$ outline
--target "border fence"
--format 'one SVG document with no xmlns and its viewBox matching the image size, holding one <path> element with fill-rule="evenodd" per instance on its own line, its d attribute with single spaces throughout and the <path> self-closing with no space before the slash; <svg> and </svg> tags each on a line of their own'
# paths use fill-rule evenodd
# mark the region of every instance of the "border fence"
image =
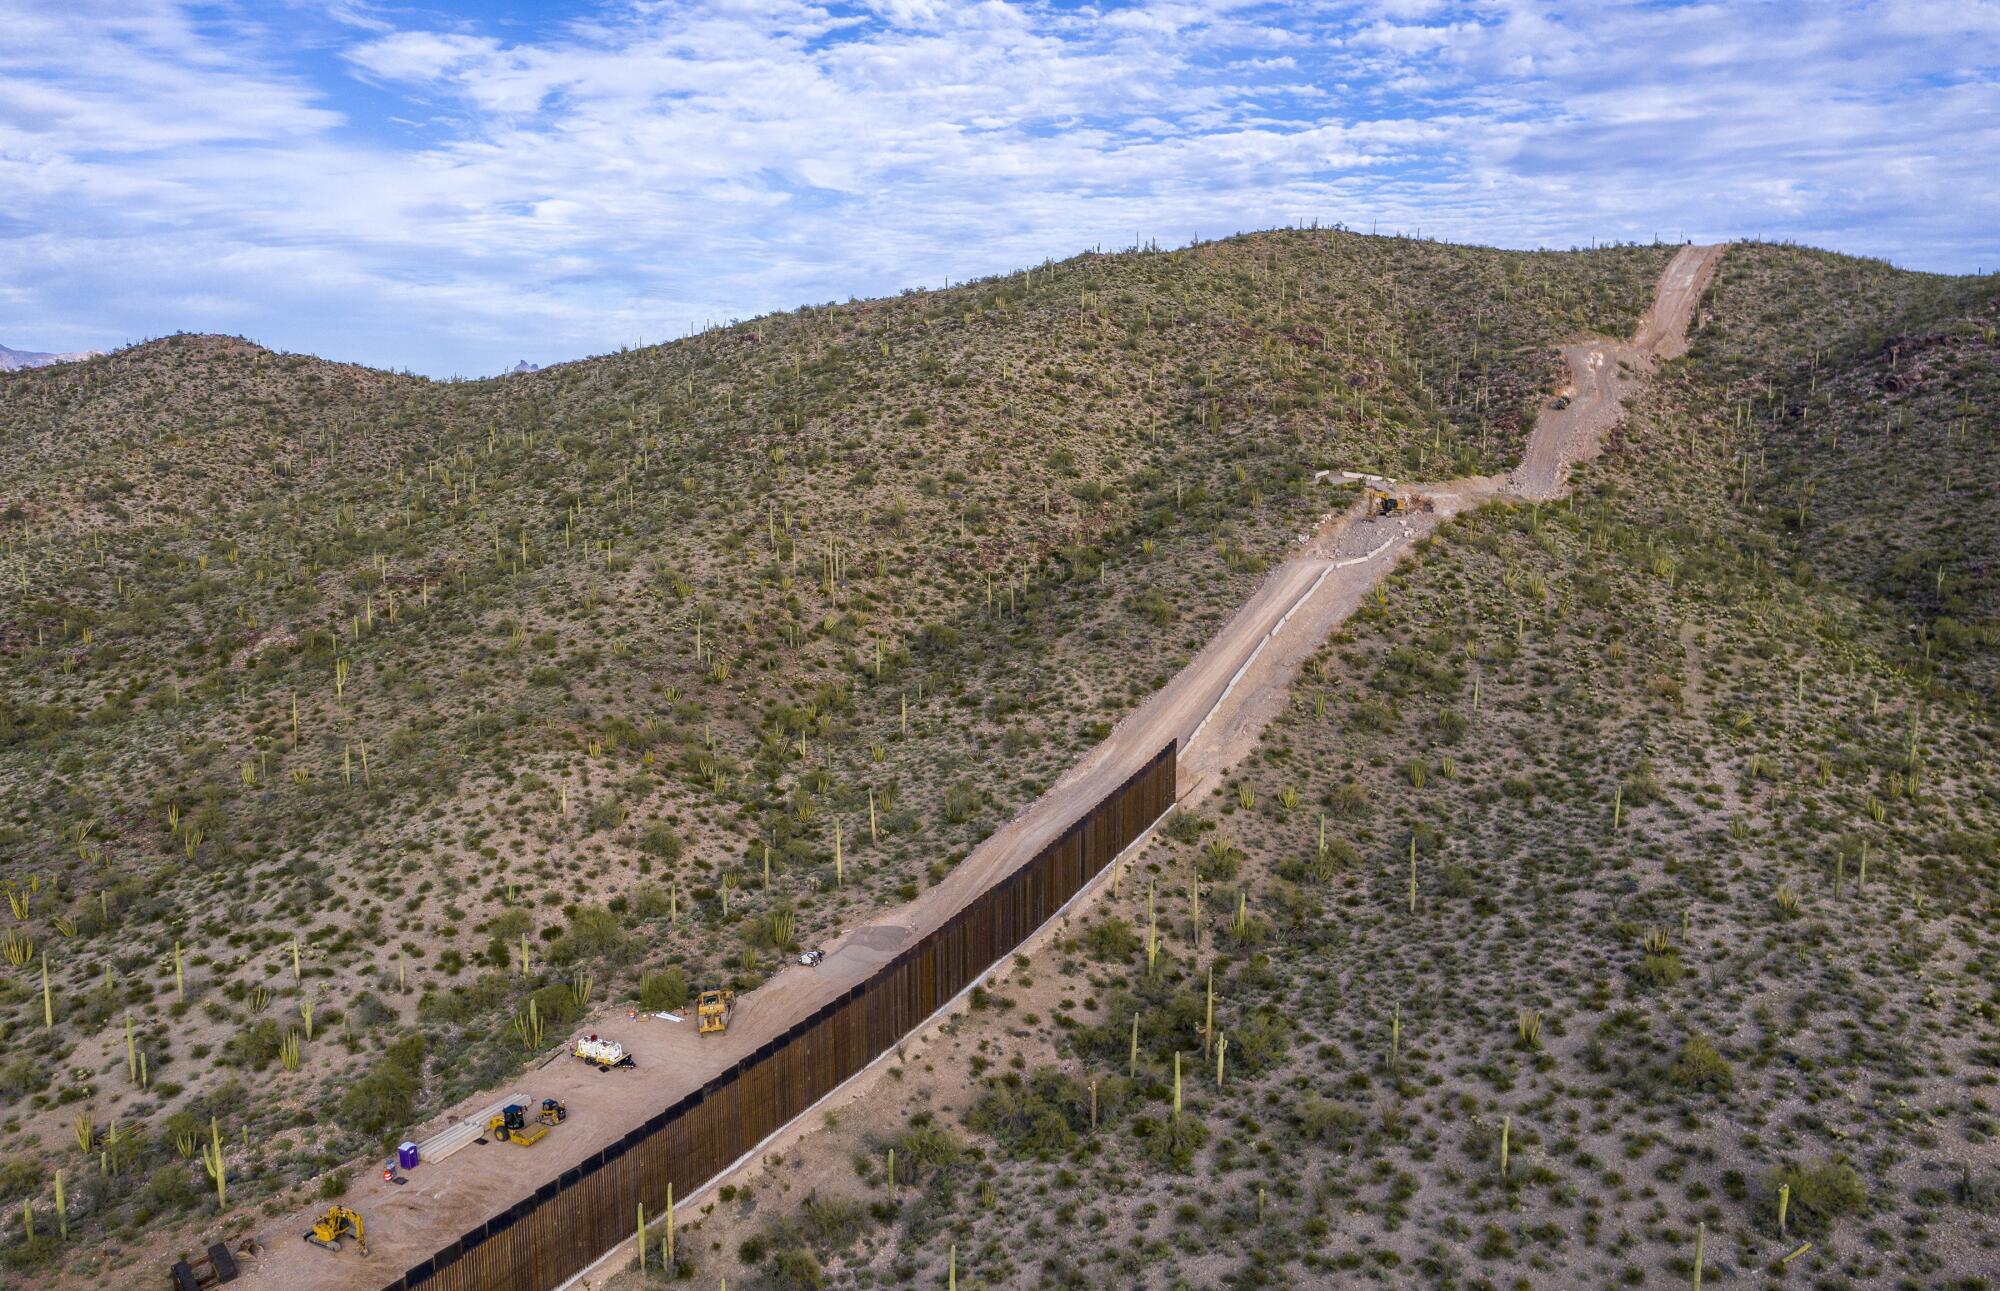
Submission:
<svg viewBox="0 0 2000 1291">
<path fill-rule="evenodd" d="M 1039 928 L 1175 802 L 1177 743 L 1171 743 L 1030 860 L 854 987 L 610 1145 L 543 1184 L 532 1195 L 480 1225 L 387 1285 L 383 1291 L 548 1291 L 578 1273 L 632 1234 L 638 1206 L 663 1213 L 669 1188 L 683 1200 L 901 1040 Z"/>
</svg>

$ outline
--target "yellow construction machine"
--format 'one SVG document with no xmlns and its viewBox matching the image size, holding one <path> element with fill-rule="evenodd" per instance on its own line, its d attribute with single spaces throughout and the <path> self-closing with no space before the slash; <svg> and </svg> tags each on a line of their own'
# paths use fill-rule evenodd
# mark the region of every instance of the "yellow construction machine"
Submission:
<svg viewBox="0 0 2000 1291">
<path fill-rule="evenodd" d="M 1389 489 L 1370 486 L 1364 492 L 1366 514 L 1388 516 L 1404 514 L 1410 510 L 1410 495 L 1396 493 Z"/>
<path fill-rule="evenodd" d="M 315 1221 L 311 1230 L 303 1235 L 304 1240 L 331 1250 L 338 1250 L 343 1236 L 352 1232 L 362 1255 L 368 1254 L 362 1217 L 354 1210 L 337 1203 L 330 1207 L 322 1218 Z"/>
<path fill-rule="evenodd" d="M 539 1118 L 532 1125 L 528 1121 L 525 1108 L 518 1104 L 510 1104 L 489 1119 L 487 1130 L 490 1136 L 499 1141 L 510 1141 L 524 1147 L 532 1146 L 548 1133 L 549 1126 L 554 1121 L 544 1122 Z"/>
<path fill-rule="evenodd" d="M 709 990 L 700 993 L 697 1010 L 699 1034 L 722 1033 L 726 1031 L 733 1009 L 733 990 Z"/>
</svg>

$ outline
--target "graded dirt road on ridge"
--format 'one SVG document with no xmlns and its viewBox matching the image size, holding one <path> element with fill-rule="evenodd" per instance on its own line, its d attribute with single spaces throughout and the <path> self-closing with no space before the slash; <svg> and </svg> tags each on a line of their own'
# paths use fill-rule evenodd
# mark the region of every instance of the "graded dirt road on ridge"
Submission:
<svg viewBox="0 0 2000 1291">
<path fill-rule="evenodd" d="M 371 1254 L 321 1251 L 299 1237 L 322 1207 L 302 1208 L 258 1229 L 262 1249 L 239 1285 L 259 1291 L 376 1291 L 468 1230 L 531 1194 L 539 1185 L 628 1132 L 842 992 L 1023 863 L 1172 740 L 1180 741 L 1180 791 L 1183 797 L 1205 787 L 1251 750 L 1265 724 L 1285 705 L 1290 680 L 1304 661 L 1409 549 L 1445 519 L 1496 497 L 1547 500 L 1561 495 L 1569 464 L 1595 455 L 1629 394 L 1661 360 L 1682 353 L 1688 320 L 1722 253 L 1722 247 L 1688 247 L 1677 254 L 1663 275 L 1652 309 L 1632 340 L 1581 341 L 1563 348 L 1571 371 L 1570 405 L 1541 411 L 1519 466 L 1509 475 L 1413 486 L 1434 508 L 1402 517 L 1364 517 L 1357 506 L 1326 521 L 1293 556 L 1274 569 L 1210 643 L 1033 804 L 986 839 L 942 881 L 910 903 L 838 938 L 818 968 L 788 967 L 766 985 L 739 998 L 730 1030 L 722 1037 L 697 1038 L 691 1011 L 683 1023 L 624 1017 L 624 1010 L 600 1008 L 575 1029 L 613 1035 L 634 1052 L 637 1068 L 601 1074 L 556 1052 L 508 1086 L 567 1100 L 571 1118 L 529 1151 L 499 1143 L 467 1147 L 445 1162 L 417 1167 L 399 1187 L 368 1171 L 343 1200 L 366 1217 Z M 411 1136 L 419 1139 L 492 1103 L 491 1092 L 466 1099 Z M 842 1098 L 872 1078 L 873 1067 L 829 1098 Z M 777 1137 L 792 1137 L 808 1120 L 803 1115 Z"/>
</svg>

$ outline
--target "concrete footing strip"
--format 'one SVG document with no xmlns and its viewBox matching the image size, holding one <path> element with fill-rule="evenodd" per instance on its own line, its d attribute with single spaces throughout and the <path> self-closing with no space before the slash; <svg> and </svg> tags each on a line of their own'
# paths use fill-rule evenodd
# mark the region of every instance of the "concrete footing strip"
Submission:
<svg viewBox="0 0 2000 1291">
<path fill-rule="evenodd" d="M 1262 638 L 1250 654 L 1235 672 L 1215 702 L 1190 734 L 1184 748 L 1191 748 L 1195 740 L 1227 699 L 1269 642 L 1306 601 L 1310 599 L 1323 583 L 1341 565 L 1333 564 L 1323 571 L 1308 589 L 1300 595 Z"/>
<path fill-rule="evenodd" d="M 1365 555 L 1345 559 L 1335 562 L 1333 568 L 1337 569 L 1350 567 L 1373 559 L 1384 551 L 1397 540 L 1395 536 L 1391 536 Z"/>
</svg>

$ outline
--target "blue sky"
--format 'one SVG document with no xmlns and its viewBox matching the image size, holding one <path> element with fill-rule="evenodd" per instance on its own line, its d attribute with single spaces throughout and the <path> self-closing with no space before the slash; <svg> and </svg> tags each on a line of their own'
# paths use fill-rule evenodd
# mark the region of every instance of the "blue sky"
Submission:
<svg viewBox="0 0 2000 1291">
<path fill-rule="evenodd" d="M 1418 0 L 1314 4 L 1191 0 L 1091 5 L 942 0 L 412 4 L 352 0 L 185 4 L 164 0 L 0 0 L 0 343 L 31 349 L 104 348 L 176 330 L 239 332 L 270 346 L 438 375 L 474 375 L 672 338 L 710 321 L 982 275 L 1097 246 L 1169 243 L 1312 219 L 1501 245 L 1564 247 L 1608 239 L 1782 237 L 1944 272 L 2000 268 L 2000 0 L 1712 4 Z"/>
</svg>

